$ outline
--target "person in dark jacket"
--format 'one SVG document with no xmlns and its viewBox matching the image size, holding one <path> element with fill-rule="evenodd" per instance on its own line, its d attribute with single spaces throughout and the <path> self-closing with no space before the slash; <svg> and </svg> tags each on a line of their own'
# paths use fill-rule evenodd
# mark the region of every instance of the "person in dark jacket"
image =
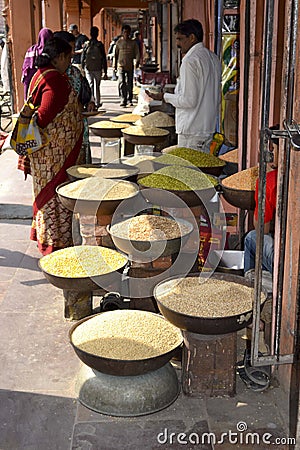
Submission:
<svg viewBox="0 0 300 450">
<path fill-rule="evenodd" d="M 86 41 L 88 41 L 88 37 L 84 34 L 80 33 L 76 24 L 71 24 L 69 27 L 69 32 L 73 34 L 75 37 L 75 49 L 74 54 L 72 60 L 72 64 L 76 66 L 80 71 L 82 71 L 81 62 L 81 57 L 83 49 L 83 46 Z"/>
<path fill-rule="evenodd" d="M 103 43 L 97 39 L 99 34 L 99 30 L 97 26 L 93 26 L 90 31 L 91 39 L 84 44 L 83 49 L 81 60 L 82 67 L 85 72 L 87 79 L 89 83 L 95 100 L 96 108 L 102 107 L 101 99 L 100 86 L 103 73 L 104 75 L 104 79 L 107 80 L 107 62 L 106 55 Z"/>
</svg>

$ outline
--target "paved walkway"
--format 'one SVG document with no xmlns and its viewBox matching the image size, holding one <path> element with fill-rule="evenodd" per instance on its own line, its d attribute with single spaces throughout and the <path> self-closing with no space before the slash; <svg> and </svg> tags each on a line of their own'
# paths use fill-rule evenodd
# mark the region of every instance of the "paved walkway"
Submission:
<svg viewBox="0 0 300 450">
<path fill-rule="evenodd" d="M 68 332 L 72 324 L 64 319 L 62 292 L 47 282 L 38 267 L 39 253 L 34 242 L 29 240 L 31 209 L 31 180 L 24 181 L 22 173 L 16 169 L 17 155 L 9 149 L 0 156 L 0 317 L 1 329 L 0 352 L 0 450 L 65 450 L 74 449 L 91 450 L 192 449 L 196 448 L 209 449 L 213 448 L 212 444 L 192 445 L 193 437 L 209 431 L 218 435 L 229 431 L 236 432 L 238 422 L 245 422 L 249 432 L 269 433 L 274 437 L 286 437 L 286 424 L 287 418 L 281 399 L 281 390 L 275 384 L 266 392 L 258 393 L 248 390 L 241 381 L 237 379 L 237 395 L 232 398 L 195 398 L 184 396 L 181 392 L 176 402 L 162 411 L 146 416 L 134 418 L 116 418 L 95 413 L 81 405 L 76 399 L 75 385 L 81 365 L 68 340 Z M 116 83 L 109 81 L 102 83 L 104 108 L 115 114 L 126 111 L 119 109 Z M 227 436 L 224 444 L 215 444 L 216 449 L 262 449 L 270 448 L 263 443 L 244 445 L 239 433 L 239 444 L 229 441 Z M 93 156 L 97 158 L 99 149 L 96 144 L 93 148 Z M 179 442 L 187 438 L 177 433 L 185 433 L 189 440 L 185 445 Z M 280 450 L 286 447 L 279 444 L 273 447 Z M 162 432 L 159 443 L 156 437 Z M 239 347 L 243 345 L 239 339 Z"/>
</svg>

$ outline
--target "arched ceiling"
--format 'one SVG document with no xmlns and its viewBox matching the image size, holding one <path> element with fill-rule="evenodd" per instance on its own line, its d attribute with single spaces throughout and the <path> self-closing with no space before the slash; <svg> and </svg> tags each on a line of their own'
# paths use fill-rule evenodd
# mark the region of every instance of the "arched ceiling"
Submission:
<svg viewBox="0 0 300 450">
<path fill-rule="evenodd" d="M 85 0 L 85 3 L 89 4 L 91 8 L 92 14 L 94 16 L 99 13 L 102 8 L 105 8 L 113 11 L 118 17 L 121 23 L 125 23 L 129 25 L 133 28 L 136 28 L 138 24 L 138 20 L 140 13 L 140 11 L 147 10 L 149 5 L 149 1 L 145 0 Z"/>
<path fill-rule="evenodd" d="M 85 4 L 86 3 L 90 5 L 92 10 L 97 10 L 98 12 L 103 8 L 118 8 L 128 10 L 129 8 L 142 9 L 148 9 L 148 7 L 149 1 L 145 0 L 85 0 Z"/>
</svg>

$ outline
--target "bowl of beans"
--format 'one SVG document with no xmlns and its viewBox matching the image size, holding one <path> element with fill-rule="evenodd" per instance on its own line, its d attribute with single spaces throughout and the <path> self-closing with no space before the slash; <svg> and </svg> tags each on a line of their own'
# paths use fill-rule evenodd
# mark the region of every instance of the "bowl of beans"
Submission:
<svg viewBox="0 0 300 450">
<path fill-rule="evenodd" d="M 107 374 L 119 376 L 137 376 L 158 369 L 166 364 L 175 355 L 183 340 L 181 331 L 160 315 L 146 311 L 138 310 L 115 310 L 101 313 L 83 319 L 78 322 L 70 329 L 69 336 L 71 345 L 81 361 L 93 369 Z"/>
<path fill-rule="evenodd" d="M 220 180 L 222 194 L 226 201 L 232 205 L 238 208 L 246 210 L 255 210 L 255 192 L 256 182 L 258 175 L 258 167 L 251 167 L 251 168 L 240 171 L 230 176 Z"/>
<path fill-rule="evenodd" d="M 251 323 L 253 315 L 253 307 L 254 289 L 253 284 L 241 276 L 226 274 L 215 274 L 209 277 L 198 274 L 190 274 L 187 276 L 178 276 L 169 278 L 157 284 L 154 290 L 154 296 L 157 302 L 158 307 L 163 316 L 177 327 L 190 332 L 208 335 L 214 335 L 230 333 L 240 330 Z M 266 299 L 266 292 L 261 292 L 261 306 Z"/>
<path fill-rule="evenodd" d="M 131 260 L 142 262 L 150 262 L 160 257 L 169 256 L 173 254 L 177 254 L 186 243 L 193 229 L 193 225 L 188 221 L 180 219 L 172 219 L 167 217 L 143 214 L 112 225 L 107 227 L 109 233 L 116 247 L 121 251 L 128 255 Z"/>
</svg>

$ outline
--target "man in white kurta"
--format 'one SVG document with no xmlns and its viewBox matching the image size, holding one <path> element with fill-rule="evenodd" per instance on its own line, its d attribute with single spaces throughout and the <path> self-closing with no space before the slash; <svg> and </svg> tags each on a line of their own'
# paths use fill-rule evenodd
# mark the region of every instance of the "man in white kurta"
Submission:
<svg viewBox="0 0 300 450">
<path fill-rule="evenodd" d="M 219 114 L 221 87 L 221 65 L 218 57 L 203 45 L 203 31 L 201 23 L 194 19 L 190 19 L 178 24 L 174 29 L 177 45 L 181 50 L 183 57 L 179 75 L 174 94 L 167 93 L 163 94 L 152 94 L 147 91 L 148 96 L 156 100 L 162 100 L 173 105 L 176 109 L 175 116 L 176 128 L 176 132 L 178 136 L 178 146 L 191 148 L 202 151 L 209 152 L 210 144 L 216 129 L 216 122 Z"/>
</svg>

